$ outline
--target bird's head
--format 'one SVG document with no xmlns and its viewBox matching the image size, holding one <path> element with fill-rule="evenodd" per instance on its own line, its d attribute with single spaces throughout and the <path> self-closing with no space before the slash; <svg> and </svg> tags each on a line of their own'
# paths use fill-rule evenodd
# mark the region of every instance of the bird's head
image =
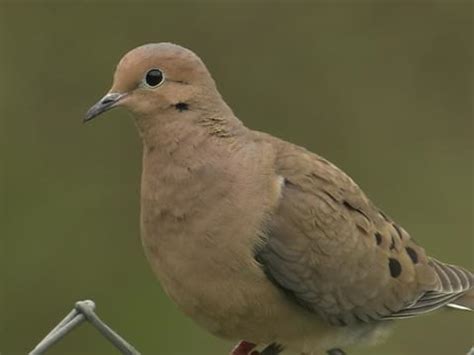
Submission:
<svg viewBox="0 0 474 355">
<path fill-rule="evenodd" d="M 147 44 L 136 48 L 127 53 L 120 61 L 116 69 L 112 86 L 108 93 L 87 111 L 84 121 L 88 121 L 115 107 L 122 106 L 126 108 L 137 116 L 144 118 L 153 117 L 159 117 L 169 112 L 180 112 L 188 110 L 192 105 L 205 103 L 207 101 L 212 101 L 212 96 L 219 97 L 213 80 L 206 67 L 199 57 L 190 50 L 171 43 L 160 43 L 156 44 Z"/>
</svg>

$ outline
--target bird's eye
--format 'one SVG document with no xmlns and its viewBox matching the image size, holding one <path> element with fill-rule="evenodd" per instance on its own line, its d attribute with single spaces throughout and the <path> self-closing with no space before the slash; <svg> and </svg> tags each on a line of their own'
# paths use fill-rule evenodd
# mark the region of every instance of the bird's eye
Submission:
<svg viewBox="0 0 474 355">
<path fill-rule="evenodd" d="M 147 72 L 147 73 L 145 77 L 145 81 L 148 86 L 151 87 L 156 87 L 162 84 L 164 80 L 164 76 L 162 71 L 158 69 L 152 69 Z"/>
</svg>

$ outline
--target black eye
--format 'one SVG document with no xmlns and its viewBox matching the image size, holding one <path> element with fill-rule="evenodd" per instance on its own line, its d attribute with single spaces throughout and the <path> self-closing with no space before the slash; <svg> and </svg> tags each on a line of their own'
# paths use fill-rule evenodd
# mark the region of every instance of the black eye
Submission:
<svg viewBox="0 0 474 355">
<path fill-rule="evenodd" d="M 146 73 L 145 80 L 146 84 L 150 86 L 151 87 L 155 87 L 159 85 L 164 81 L 164 77 L 162 71 L 158 69 L 152 69 Z"/>
</svg>

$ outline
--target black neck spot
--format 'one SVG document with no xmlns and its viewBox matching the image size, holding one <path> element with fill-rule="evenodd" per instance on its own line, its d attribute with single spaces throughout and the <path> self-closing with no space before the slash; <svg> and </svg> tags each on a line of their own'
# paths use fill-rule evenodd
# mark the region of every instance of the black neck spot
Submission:
<svg viewBox="0 0 474 355">
<path fill-rule="evenodd" d="M 189 110 L 189 106 L 188 104 L 183 102 L 180 102 L 174 105 L 177 111 L 181 112 Z"/>
</svg>

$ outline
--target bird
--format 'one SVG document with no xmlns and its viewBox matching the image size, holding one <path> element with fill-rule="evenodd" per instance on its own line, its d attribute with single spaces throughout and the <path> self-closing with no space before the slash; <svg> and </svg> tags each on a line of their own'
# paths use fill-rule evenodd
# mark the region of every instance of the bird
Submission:
<svg viewBox="0 0 474 355">
<path fill-rule="evenodd" d="M 236 116 L 220 94 L 215 82 L 203 61 L 191 50 L 172 43 L 163 42 L 142 45 L 126 53 L 116 66 L 111 89 L 85 115 L 86 122 L 113 108 L 121 107 L 131 112 L 143 146 L 140 198 L 140 218 L 141 240 L 148 261 L 166 293 L 183 313 L 216 336 L 238 342 L 231 355 L 292 353 L 309 355 L 344 354 L 347 348 L 356 344 L 370 345 L 386 339 L 395 320 L 422 315 L 449 306 L 472 311 L 474 300 L 474 275 L 467 269 L 442 262 L 428 255 L 407 231 L 375 205 L 349 176 L 328 160 L 304 148 L 268 134 L 250 129 Z"/>
</svg>

